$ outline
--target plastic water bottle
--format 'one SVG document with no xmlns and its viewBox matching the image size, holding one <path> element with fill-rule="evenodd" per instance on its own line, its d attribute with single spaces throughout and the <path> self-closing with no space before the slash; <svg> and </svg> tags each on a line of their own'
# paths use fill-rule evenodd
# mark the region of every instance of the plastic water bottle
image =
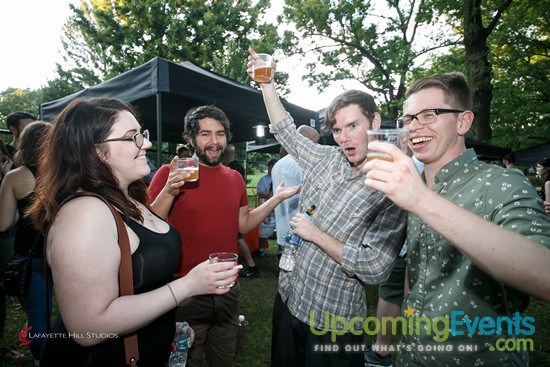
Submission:
<svg viewBox="0 0 550 367">
<path fill-rule="evenodd" d="M 192 333 L 188 323 L 183 321 L 176 329 L 174 341 L 175 345 L 175 350 L 170 354 L 169 363 L 169 367 L 185 367 L 187 362 L 188 350 L 190 346 L 190 342 Z"/>
<path fill-rule="evenodd" d="M 246 342 L 246 332 L 248 325 L 248 321 L 246 320 L 244 315 L 239 315 L 238 317 L 238 321 L 239 327 L 237 339 L 237 356 L 242 350 Z"/>
<path fill-rule="evenodd" d="M 292 271 L 295 265 L 295 259 L 296 253 L 302 242 L 302 238 L 291 232 L 296 228 L 291 226 L 285 238 L 285 242 L 283 252 L 280 259 L 279 263 L 279 267 L 283 270 L 288 271 Z M 313 205 L 303 214 L 311 218 L 317 206 Z"/>
</svg>

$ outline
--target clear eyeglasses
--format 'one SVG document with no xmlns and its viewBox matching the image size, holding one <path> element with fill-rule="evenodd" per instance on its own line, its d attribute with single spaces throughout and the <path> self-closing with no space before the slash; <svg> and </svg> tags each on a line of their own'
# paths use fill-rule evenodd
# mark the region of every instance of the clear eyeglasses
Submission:
<svg viewBox="0 0 550 367">
<path fill-rule="evenodd" d="M 415 114 L 409 115 L 405 115 L 401 117 L 396 120 L 396 124 L 397 128 L 401 128 L 408 127 L 412 122 L 415 118 L 421 125 L 427 125 L 437 121 L 437 116 L 441 114 L 448 113 L 461 113 L 466 111 L 464 110 L 453 109 L 439 108 L 433 109 L 426 109 L 419 112 Z"/>
<path fill-rule="evenodd" d="M 149 140 L 150 136 L 148 130 L 143 130 L 145 131 L 139 132 L 131 136 L 116 138 L 107 139 L 99 141 L 95 144 L 110 142 L 117 141 L 133 141 L 138 148 L 139 149 L 141 149 L 144 143 L 145 139 Z"/>
</svg>

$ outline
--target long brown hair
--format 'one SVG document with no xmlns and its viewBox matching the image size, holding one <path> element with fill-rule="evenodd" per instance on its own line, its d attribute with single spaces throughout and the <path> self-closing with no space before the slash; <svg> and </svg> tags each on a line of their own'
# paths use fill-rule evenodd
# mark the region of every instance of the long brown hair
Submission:
<svg viewBox="0 0 550 367">
<path fill-rule="evenodd" d="M 40 121 L 35 121 L 26 126 L 22 132 L 16 143 L 17 150 L 14 155 L 13 159 L 16 164 L 20 166 L 32 167 L 37 165 L 37 162 L 42 152 L 42 144 L 47 133 L 51 128 L 50 124 Z"/>
<path fill-rule="evenodd" d="M 36 199 L 27 212 L 38 229 L 43 229 L 54 221 L 63 200 L 80 191 L 98 193 L 125 215 L 142 220 L 141 212 L 125 195 L 113 173 L 111 168 L 98 154 L 96 149 L 108 149 L 95 143 L 107 138 L 112 127 L 122 111 L 128 111 L 137 118 L 137 113 L 129 103 L 113 98 L 79 98 L 70 102 L 57 116 L 52 123 L 53 127 L 49 132 L 43 148 L 43 153 L 38 163 L 38 177 L 35 190 Z M 128 186 L 128 195 L 139 202 L 148 205 L 148 200 L 145 183 L 141 179 Z"/>
</svg>

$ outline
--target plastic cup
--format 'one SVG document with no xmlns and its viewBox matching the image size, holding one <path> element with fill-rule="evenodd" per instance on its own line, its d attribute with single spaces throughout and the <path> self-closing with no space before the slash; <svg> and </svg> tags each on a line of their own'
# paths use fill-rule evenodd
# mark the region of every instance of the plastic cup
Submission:
<svg viewBox="0 0 550 367">
<path fill-rule="evenodd" d="M 373 141 L 380 141 L 393 144 L 397 146 L 402 152 L 406 153 L 409 133 L 409 129 L 379 129 L 377 130 L 367 130 L 367 144 Z M 393 158 L 392 156 L 382 152 L 372 150 L 367 148 L 367 161 L 374 159 L 381 159 L 393 162 Z"/>
<path fill-rule="evenodd" d="M 273 60 L 271 55 L 263 53 L 259 53 L 254 57 L 253 72 L 253 78 L 256 82 L 261 83 L 268 83 L 271 81 L 273 73 L 272 66 L 272 62 Z"/>
<path fill-rule="evenodd" d="M 216 252 L 218 253 L 213 253 L 209 255 L 209 260 L 211 263 L 224 262 L 235 262 L 235 264 L 238 260 L 238 254 L 234 253 L 226 252 Z M 217 288 L 230 288 L 234 286 L 236 282 L 235 281 L 225 286 L 220 286 Z"/>
<path fill-rule="evenodd" d="M 193 182 L 199 180 L 199 161 L 198 157 L 185 157 L 178 159 L 178 170 L 186 171 L 191 173 L 191 175 L 183 180 L 186 182 Z"/>
</svg>

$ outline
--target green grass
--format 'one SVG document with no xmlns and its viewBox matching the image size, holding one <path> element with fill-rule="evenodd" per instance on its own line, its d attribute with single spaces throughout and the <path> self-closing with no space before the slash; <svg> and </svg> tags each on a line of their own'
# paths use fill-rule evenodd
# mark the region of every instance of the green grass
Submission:
<svg viewBox="0 0 550 367">
<path fill-rule="evenodd" d="M 271 341 L 271 332 L 272 306 L 277 290 L 278 267 L 276 254 L 277 248 L 275 241 L 270 241 L 270 246 L 265 255 L 254 259 L 262 272 L 262 277 L 254 279 L 239 279 L 242 289 L 240 304 L 240 313 L 244 315 L 249 322 L 244 350 L 237 358 L 236 367 L 265 367 L 270 365 Z M 536 330 L 533 336 L 535 350 L 530 353 L 531 367 L 542 367 L 547 366 L 550 359 L 550 316 L 548 310 L 548 305 L 538 300 L 532 300 L 526 315 L 534 317 Z M 21 347 L 17 339 L 17 334 L 25 322 L 25 317 L 16 300 L 10 298 L 7 305 L 8 309 L 5 331 L 6 344 L 26 355 L 25 360 L 15 363 L 9 363 L 0 360 L 0 366 L 21 366 L 30 367 L 34 366 L 28 348 Z M 377 287 L 366 287 L 369 314 L 374 316 L 377 297 Z M 373 339 L 366 339 L 367 346 L 371 343 Z"/>
</svg>

